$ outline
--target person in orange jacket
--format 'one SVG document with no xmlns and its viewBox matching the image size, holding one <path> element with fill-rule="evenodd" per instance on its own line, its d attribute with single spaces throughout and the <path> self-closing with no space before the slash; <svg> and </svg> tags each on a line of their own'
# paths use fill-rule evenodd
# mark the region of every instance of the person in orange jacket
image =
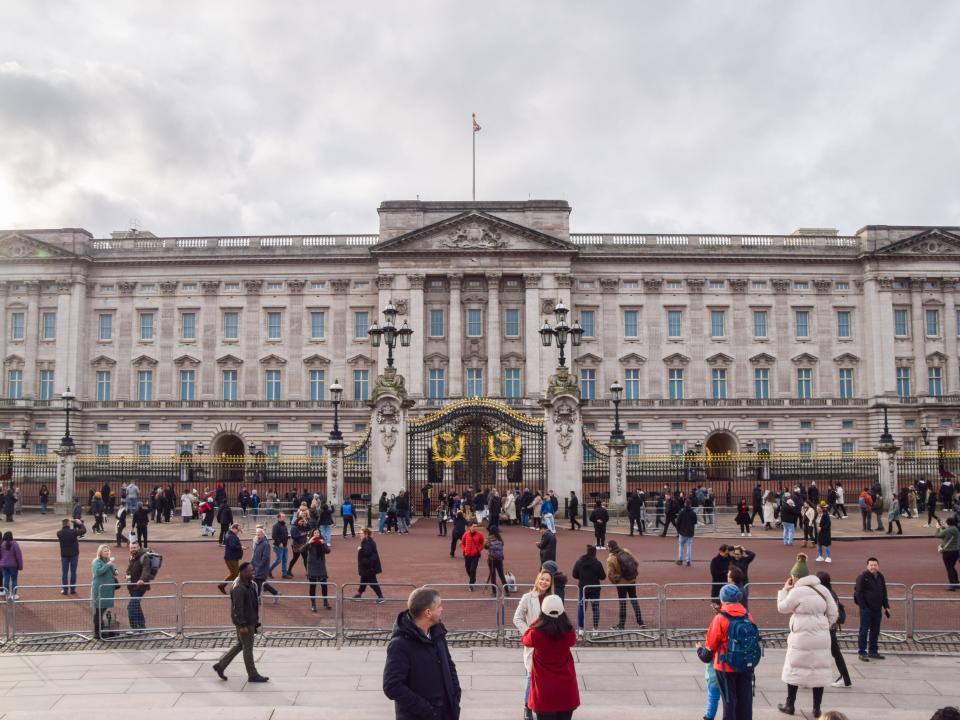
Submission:
<svg viewBox="0 0 960 720">
<path fill-rule="evenodd" d="M 476 582 L 476 575 L 479 562 L 484 548 L 485 540 L 484 534 L 478 530 L 476 521 L 471 521 L 467 532 L 465 533 L 460 542 L 463 554 L 466 571 L 468 576 L 469 588 L 472 593 Z"/>
<path fill-rule="evenodd" d="M 708 628 L 705 642 L 697 646 L 698 657 L 704 662 L 711 662 L 716 672 L 724 703 L 723 720 L 752 720 L 752 688 L 753 670 L 739 671 L 722 660 L 728 651 L 728 632 L 732 618 L 746 617 L 753 623 L 753 618 L 742 604 L 742 591 L 736 585 L 728 584 L 721 588 L 719 597 L 721 606 Z"/>
</svg>

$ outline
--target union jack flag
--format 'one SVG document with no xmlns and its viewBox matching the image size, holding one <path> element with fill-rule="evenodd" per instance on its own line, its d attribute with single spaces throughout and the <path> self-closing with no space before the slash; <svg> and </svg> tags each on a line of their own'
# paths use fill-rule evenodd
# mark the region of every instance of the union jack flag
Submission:
<svg viewBox="0 0 960 720">
<path fill-rule="evenodd" d="M 477 123 L 475 112 L 472 116 L 472 122 L 473 130 L 474 132 L 478 132 L 481 130 L 481 126 Z"/>
</svg>

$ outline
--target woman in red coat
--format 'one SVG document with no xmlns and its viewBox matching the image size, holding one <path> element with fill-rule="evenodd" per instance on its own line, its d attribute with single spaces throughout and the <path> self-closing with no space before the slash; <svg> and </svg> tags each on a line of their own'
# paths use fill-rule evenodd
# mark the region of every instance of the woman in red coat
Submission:
<svg viewBox="0 0 960 720">
<path fill-rule="evenodd" d="M 570 649 L 576 644 L 576 632 L 564 611 L 563 602 L 557 595 L 549 595 L 543 599 L 540 618 L 527 630 L 522 639 L 523 646 L 533 648 L 530 695 L 528 705 L 537 715 L 538 720 L 569 720 L 580 703 L 579 693 L 573 658 Z"/>
</svg>

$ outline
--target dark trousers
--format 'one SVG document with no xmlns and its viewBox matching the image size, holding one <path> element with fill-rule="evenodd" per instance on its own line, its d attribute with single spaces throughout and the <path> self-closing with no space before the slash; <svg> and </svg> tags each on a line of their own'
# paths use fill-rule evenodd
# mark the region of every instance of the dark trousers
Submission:
<svg viewBox="0 0 960 720">
<path fill-rule="evenodd" d="M 103 612 L 106 611 L 98 608 L 93 608 L 94 632 L 95 639 L 103 639 L 102 634 Z"/>
<path fill-rule="evenodd" d="M 763 517 L 762 506 L 755 506 L 752 513 L 750 517 L 750 524 L 752 525 L 755 518 L 759 517 L 761 524 L 763 524 Z"/>
<path fill-rule="evenodd" d="M 667 514 L 663 530 L 661 534 L 662 537 L 665 537 L 669 528 L 671 524 L 675 524 L 676 514 L 671 513 Z"/>
<path fill-rule="evenodd" d="M 123 544 L 127 542 L 125 527 L 118 527 L 116 531 L 116 546 L 119 547 Z"/>
<path fill-rule="evenodd" d="M 947 573 L 948 581 L 953 587 L 950 589 L 956 589 L 959 583 L 958 580 L 958 574 L 956 569 L 956 565 L 960 556 L 960 551 L 946 551 L 942 553 L 942 559 Z"/>
<path fill-rule="evenodd" d="M 450 556 L 454 558 L 456 549 L 463 535 L 456 532 L 454 532 L 451 537 L 450 552 Z"/>
<path fill-rule="evenodd" d="M 329 607 L 327 577 L 309 576 L 309 593 L 311 605 L 314 609 L 316 606 L 316 587 L 318 583 L 320 584 L 322 600 L 324 607 Z"/>
<path fill-rule="evenodd" d="M 383 598 L 383 595 L 377 579 L 376 575 L 361 575 L 357 593 L 359 595 L 363 595 L 368 584 L 377 596 L 379 598 Z"/>
<path fill-rule="evenodd" d="M 343 516 L 343 537 L 347 537 L 347 531 L 348 525 L 352 537 L 355 537 L 354 522 L 353 516 Z"/>
<path fill-rule="evenodd" d="M 841 677 L 845 685 L 850 685 L 851 681 L 847 667 L 838 643 L 836 630 L 830 630 L 831 642 L 831 654 L 836 664 Z"/>
<path fill-rule="evenodd" d="M 634 526 L 636 526 L 637 532 L 641 535 L 643 535 L 643 529 L 640 521 L 640 517 L 632 515 L 628 517 L 629 529 L 629 534 L 632 535 L 634 534 Z"/>
<path fill-rule="evenodd" d="M 876 520 L 876 531 L 883 531 L 882 518 L 882 509 L 875 509 L 872 511 L 875 516 Z M 877 503 L 879 506 L 880 500 L 878 497 Z"/>
<path fill-rule="evenodd" d="M 865 508 L 861 508 L 862 524 L 862 529 L 866 531 L 870 531 L 872 529 L 871 514 L 869 510 Z"/>
<path fill-rule="evenodd" d="M 138 525 L 136 528 L 136 534 L 137 540 L 139 544 L 142 548 L 147 547 L 148 543 L 148 527 L 145 525 Z"/>
<path fill-rule="evenodd" d="M 821 707 L 824 689 L 823 687 L 812 687 L 813 701 L 813 707 L 817 709 Z M 798 692 L 798 686 L 788 684 L 787 702 L 790 706 L 794 706 Z"/>
<path fill-rule="evenodd" d="M 220 530 L 218 538 L 218 544 L 224 544 L 226 535 L 229 531 L 229 524 L 220 523 Z"/>
<path fill-rule="evenodd" d="M 901 522 L 898 517 L 894 519 L 888 519 L 887 534 L 891 534 L 893 530 L 893 525 L 896 524 L 898 532 L 897 534 L 902 534 L 902 529 Z"/>
<path fill-rule="evenodd" d="M 752 686 L 753 672 L 725 672 L 717 671 L 718 682 L 723 700 L 723 720 L 752 720 Z"/>
<path fill-rule="evenodd" d="M 468 580 L 470 585 L 476 584 L 476 574 L 480 558 L 477 554 L 476 556 L 466 557 L 464 559 L 465 568 L 468 576 Z"/>
<path fill-rule="evenodd" d="M 145 617 L 141 605 L 141 599 L 146 591 L 142 589 L 129 590 L 130 598 L 127 609 L 129 625 L 131 629 L 141 629 L 145 628 Z"/>
<path fill-rule="evenodd" d="M 306 559 L 302 551 L 292 551 L 292 558 L 289 563 L 288 567 L 287 574 L 293 576 L 293 568 L 299 558 L 306 570 Z"/>
<path fill-rule="evenodd" d="M 253 580 L 257 587 L 258 591 L 258 595 L 262 597 L 264 591 L 268 592 L 275 596 L 279 594 L 275 588 L 266 581 L 266 578 L 255 578 Z"/>
<path fill-rule="evenodd" d="M 882 616 L 882 610 L 872 610 L 860 607 L 860 621 L 858 643 L 858 653 L 862 655 L 867 653 L 869 647 L 869 654 L 876 654 L 878 651 L 878 640 Z"/>
<path fill-rule="evenodd" d="M 578 627 L 583 629 L 585 625 L 585 617 L 586 607 L 589 602 L 592 613 L 592 626 L 594 630 L 598 630 L 600 619 L 600 605 L 599 601 L 600 595 L 600 588 L 593 588 L 587 591 L 579 587 L 580 597 L 580 607 L 578 611 Z"/>
<path fill-rule="evenodd" d="M 627 604 L 627 597 L 631 598 L 631 604 L 634 611 L 636 621 L 638 625 L 643 625 L 643 618 L 638 600 L 635 586 L 631 585 L 621 585 L 619 584 L 615 586 L 619 599 L 619 628 L 625 627 Z"/>
<path fill-rule="evenodd" d="M 258 673 L 254 663 L 253 648 L 255 632 L 255 625 L 249 625 L 245 627 L 246 632 L 242 634 L 239 632 L 240 627 L 237 628 L 237 642 L 218 660 L 217 664 L 221 670 L 225 670 L 236 656 L 238 654 L 242 652 L 248 679 L 256 677 Z"/>
<path fill-rule="evenodd" d="M 504 562 L 503 558 L 492 558 L 488 560 L 489 575 L 488 573 L 487 585 L 496 585 L 497 575 L 500 579 L 500 585 L 504 588 L 504 592 L 506 595 L 506 583 L 504 569 Z"/>
<path fill-rule="evenodd" d="M 537 712 L 536 715 L 537 720 L 571 720 L 574 711 L 570 710 L 571 711 L 553 712 L 547 713 L 541 712 Z"/>
<path fill-rule="evenodd" d="M 570 521 L 570 529 L 573 530 L 579 529 L 581 527 L 581 523 L 579 521 L 576 513 L 572 512 L 569 517 Z"/>
<path fill-rule="evenodd" d="M 445 537 L 447 534 L 447 520 L 439 519 L 438 522 L 438 534 Z"/>
<path fill-rule="evenodd" d="M 602 523 L 597 523 L 599 524 L 595 524 L 594 529 L 596 544 L 599 547 L 605 547 L 606 525 Z"/>
</svg>

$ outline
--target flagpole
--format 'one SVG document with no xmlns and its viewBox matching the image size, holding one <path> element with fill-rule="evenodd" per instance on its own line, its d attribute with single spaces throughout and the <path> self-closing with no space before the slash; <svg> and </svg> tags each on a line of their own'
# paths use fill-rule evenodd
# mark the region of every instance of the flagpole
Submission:
<svg viewBox="0 0 960 720">
<path fill-rule="evenodd" d="M 475 118 L 475 114 L 474 117 L 474 125 L 471 126 L 472 144 L 472 201 L 476 201 L 476 142 Z"/>
</svg>

